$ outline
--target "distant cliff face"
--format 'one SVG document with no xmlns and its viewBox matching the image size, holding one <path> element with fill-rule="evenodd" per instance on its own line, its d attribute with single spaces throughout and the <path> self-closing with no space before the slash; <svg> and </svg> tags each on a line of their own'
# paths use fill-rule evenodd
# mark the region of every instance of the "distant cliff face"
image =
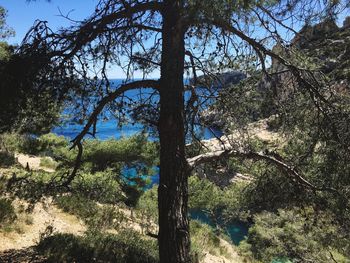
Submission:
<svg viewBox="0 0 350 263">
<path fill-rule="evenodd" d="M 272 51 L 289 61 L 293 64 L 300 68 L 307 68 L 312 70 L 317 75 L 322 74 L 327 77 L 332 87 L 337 91 L 345 91 L 350 92 L 349 82 L 350 84 L 350 17 L 345 19 L 342 27 L 338 27 L 333 20 L 326 20 L 313 26 L 308 25 L 304 26 L 287 47 L 283 47 L 279 44 L 274 47 Z M 287 98 L 294 90 L 298 89 L 299 85 L 286 66 L 282 65 L 277 59 L 273 59 L 271 67 L 269 70 L 271 74 L 271 78 L 263 77 L 257 86 L 259 91 L 263 93 L 272 89 L 275 97 L 275 102 L 280 102 Z"/>
<path fill-rule="evenodd" d="M 246 74 L 243 73 L 238 71 L 231 71 L 229 72 L 221 73 L 209 76 L 199 76 L 197 80 L 197 86 L 201 86 L 202 85 L 208 87 L 224 88 L 228 86 L 237 84 L 242 80 L 246 78 Z M 190 84 L 193 85 L 194 83 L 194 79 L 190 79 Z"/>
<path fill-rule="evenodd" d="M 303 68 L 308 68 L 315 72 L 317 76 L 323 75 L 327 77 L 334 91 L 350 93 L 350 17 L 345 19 L 342 27 L 338 27 L 333 20 L 327 20 L 313 26 L 305 25 L 286 48 L 281 45 L 277 45 L 271 50 L 298 67 Z M 299 83 L 287 68 L 274 58 L 271 67 L 267 70 L 271 73 L 269 77 L 263 76 L 256 84 L 255 88 L 260 95 L 262 100 L 266 100 L 264 103 L 264 118 L 274 114 L 278 104 L 282 104 L 292 96 L 291 94 L 299 89 Z M 213 126 L 222 129 L 229 120 L 223 109 L 214 106 L 201 114 L 201 120 L 209 126 Z M 218 75 L 216 81 L 212 80 L 211 85 L 223 87 L 233 85 L 238 83 L 246 77 L 243 73 L 236 72 Z"/>
<path fill-rule="evenodd" d="M 349 73 L 350 65 L 350 17 L 348 17 L 344 20 L 342 28 L 337 26 L 334 20 L 326 20 L 313 26 L 306 25 L 301 30 L 294 38 L 291 42 L 289 50 L 283 51 L 280 46 L 276 45 L 273 50 L 280 52 L 284 55 L 289 52 L 298 51 L 306 57 L 310 58 L 310 62 L 314 64 L 315 68 L 326 74 L 335 73 L 329 76 L 336 80 L 345 79 L 349 79 L 350 75 Z M 276 60 L 272 60 L 272 70 L 277 69 L 280 65 Z"/>
</svg>

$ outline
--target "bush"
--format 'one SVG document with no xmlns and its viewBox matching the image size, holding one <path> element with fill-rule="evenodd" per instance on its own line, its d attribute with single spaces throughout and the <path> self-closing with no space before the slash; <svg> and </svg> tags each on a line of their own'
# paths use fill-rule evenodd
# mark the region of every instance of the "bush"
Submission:
<svg viewBox="0 0 350 263">
<path fill-rule="evenodd" d="M 54 154 L 56 150 L 61 148 L 68 147 L 69 143 L 67 139 L 63 136 L 59 136 L 55 134 L 51 133 L 49 133 L 44 135 L 43 135 L 38 138 L 40 145 L 40 151 L 45 154 L 50 156 Z"/>
<path fill-rule="evenodd" d="M 19 152 L 27 154 L 37 154 L 40 150 L 40 143 L 37 137 L 29 134 L 22 135 L 15 133 L 5 133 L 1 135 L 1 137 L 2 147 L 6 150 L 10 152 Z"/>
<path fill-rule="evenodd" d="M 69 146 L 67 139 L 62 136 L 58 136 L 52 133 L 45 134 L 39 137 L 29 134 L 5 133 L 0 136 L 1 147 L 10 152 L 18 152 L 35 155 L 42 154 L 51 156 L 55 154 L 58 149 Z"/>
<path fill-rule="evenodd" d="M 139 199 L 136 208 L 136 212 L 139 218 L 141 218 L 141 225 L 142 229 L 148 231 L 152 232 L 155 222 L 158 222 L 158 211 L 157 186 L 152 186 L 154 187 L 144 192 Z"/>
<path fill-rule="evenodd" d="M 157 245 L 155 241 L 143 239 L 141 235 L 132 231 L 123 231 L 116 235 L 96 233 L 88 233 L 86 236 L 78 237 L 71 234 L 58 234 L 42 239 L 37 247 L 38 251 L 48 257 L 48 262 L 79 262 L 83 263 L 94 262 L 107 262 L 130 263 L 154 263 L 159 262 L 158 257 Z"/>
<path fill-rule="evenodd" d="M 56 204 L 64 211 L 77 216 L 83 220 L 87 224 L 91 230 L 103 230 L 113 228 L 118 228 L 119 224 L 124 220 L 124 215 L 120 212 L 113 206 L 107 205 L 98 205 L 93 201 L 84 197 L 76 195 L 69 195 L 56 198 Z"/>
<path fill-rule="evenodd" d="M 55 169 L 57 168 L 58 164 L 58 163 L 53 160 L 52 158 L 48 157 L 44 157 L 42 158 L 41 158 L 40 162 L 40 166 L 52 169 L 56 170 Z"/>
<path fill-rule="evenodd" d="M 0 201 L 0 227 L 2 227 L 7 224 L 11 222 L 16 219 L 17 216 L 16 215 L 15 210 L 12 204 L 11 200 L 5 199 L 6 198 L 1 198 Z"/>
<path fill-rule="evenodd" d="M 72 188 L 74 192 L 89 199 L 104 203 L 109 203 L 114 204 L 121 201 L 125 199 L 122 192 L 119 182 L 119 174 L 115 171 L 109 170 L 105 170 L 107 171 L 94 173 L 86 172 L 75 178 L 75 179 L 72 183 Z"/>
<path fill-rule="evenodd" d="M 6 151 L 0 151 L 0 168 L 1 166 L 8 167 L 14 165 L 16 162 L 14 154 Z"/>
<path fill-rule="evenodd" d="M 155 165 L 157 161 L 157 145 L 153 142 L 148 142 L 146 136 L 142 135 L 137 135 L 127 138 L 122 138 L 118 140 L 110 139 L 105 141 L 93 140 L 87 140 L 84 145 L 83 162 L 90 164 L 92 171 L 102 171 L 108 168 L 123 168 L 124 164 L 130 167 L 140 166 L 140 168 L 147 168 Z"/>
<path fill-rule="evenodd" d="M 300 209 L 295 208 L 291 210 L 278 209 L 278 213 L 265 212 L 255 215 L 254 219 L 255 223 L 249 230 L 247 240 L 242 242 L 239 247 L 242 254 L 254 260 L 258 260 L 262 262 L 269 262 L 282 260 L 289 260 L 292 262 L 332 262 L 331 254 L 339 262 L 349 262 L 350 258 L 346 258 L 349 254 L 349 241 L 346 236 L 342 234 L 342 230 L 335 223 L 329 214 L 322 212 L 315 212 L 312 208 Z"/>
<path fill-rule="evenodd" d="M 18 146 L 20 141 L 20 137 L 18 134 L 14 133 L 4 133 L 0 135 L 0 149 L 1 149 L 8 152 L 12 152 L 12 153 L 18 150 Z"/>
<path fill-rule="evenodd" d="M 208 252 L 213 255 L 222 255 L 227 252 L 225 248 L 220 245 L 220 239 L 214 232 L 213 228 L 206 224 L 200 222 L 196 220 L 191 220 L 190 223 L 191 247 L 191 252 L 193 261 L 200 259 L 206 254 L 203 253 Z"/>
<path fill-rule="evenodd" d="M 81 218 L 83 219 L 88 218 L 88 217 L 97 213 L 98 208 L 95 202 L 84 197 L 77 195 L 66 195 L 64 196 L 60 196 L 55 199 L 57 205 L 65 212 L 76 215 Z"/>
</svg>

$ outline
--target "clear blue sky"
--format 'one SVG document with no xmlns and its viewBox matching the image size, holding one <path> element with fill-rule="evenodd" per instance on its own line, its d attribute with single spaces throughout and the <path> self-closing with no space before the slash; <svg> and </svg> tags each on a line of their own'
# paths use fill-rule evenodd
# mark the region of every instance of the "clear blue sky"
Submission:
<svg viewBox="0 0 350 263">
<path fill-rule="evenodd" d="M 65 18 L 60 15 L 60 9 L 63 15 L 69 14 L 70 19 L 81 20 L 92 14 L 98 1 L 99 0 L 52 0 L 49 2 L 45 0 L 38 0 L 29 2 L 25 0 L 0 0 L 0 6 L 4 7 L 8 11 L 7 24 L 14 29 L 16 33 L 15 37 L 12 37 L 7 40 L 10 44 L 20 44 L 25 35 L 37 19 L 48 21 L 48 25 L 55 30 L 61 27 L 69 26 L 70 22 Z M 123 78 L 124 74 L 121 69 L 114 67 L 110 71 L 110 78 Z M 142 76 L 140 73 L 136 72 L 134 77 L 137 78 Z M 158 77 L 158 73 L 154 75 L 149 77 Z"/>
<path fill-rule="evenodd" d="M 48 25 L 55 30 L 59 28 L 68 26 L 71 23 L 65 18 L 60 15 L 60 11 L 65 15 L 69 13 L 69 18 L 76 20 L 82 20 L 92 14 L 98 1 L 99 0 L 53 0 L 49 1 L 43 0 L 30 1 L 22 0 L 0 0 L 0 6 L 2 6 L 8 11 L 7 24 L 15 30 L 17 36 L 8 39 L 8 42 L 12 44 L 20 44 L 24 36 L 37 19 L 48 21 Z M 120 68 L 113 67 L 110 72 L 110 78 L 123 78 L 124 74 Z M 339 20 L 341 26 L 343 20 L 346 15 L 342 14 Z M 151 77 L 156 79 L 159 75 L 159 72 L 155 72 Z M 136 72 L 135 77 L 141 77 L 142 75 Z"/>
<path fill-rule="evenodd" d="M 28 2 L 25 0 L 0 0 L 0 6 L 3 6 L 8 12 L 7 23 L 16 31 L 16 36 L 7 40 L 12 44 L 19 44 L 22 40 L 26 33 L 33 24 L 36 19 L 48 21 L 51 28 L 56 29 L 60 27 L 70 25 L 68 20 L 60 16 L 59 8 L 64 15 L 71 11 L 70 16 L 73 19 L 80 20 L 85 18 L 92 13 L 97 2 L 97 0 L 52 0 L 49 2 L 45 0 L 37 0 L 32 2 Z"/>
</svg>

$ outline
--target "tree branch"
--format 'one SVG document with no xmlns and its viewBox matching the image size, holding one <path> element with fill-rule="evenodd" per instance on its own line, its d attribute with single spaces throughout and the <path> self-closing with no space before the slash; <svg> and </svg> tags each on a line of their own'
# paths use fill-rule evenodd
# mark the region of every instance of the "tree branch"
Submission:
<svg viewBox="0 0 350 263">
<path fill-rule="evenodd" d="M 106 105 L 114 100 L 119 96 L 125 92 L 129 90 L 143 88 L 150 88 L 159 89 L 159 82 L 155 80 L 141 80 L 139 81 L 135 81 L 130 83 L 122 84 L 119 88 L 102 99 L 100 101 L 90 116 L 86 124 L 83 129 L 71 142 L 73 143 L 70 149 L 73 149 L 74 147 L 78 147 L 78 153 L 75 162 L 73 170 L 66 180 L 61 186 L 68 186 L 75 177 L 80 165 L 83 152 L 82 142 L 81 142 L 85 135 L 89 133 L 90 128 L 96 123 L 98 115 L 101 113 Z"/>
<path fill-rule="evenodd" d="M 273 156 L 260 152 L 256 152 L 248 151 L 247 152 L 230 149 L 231 150 L 220 150 L 206 153 L 187 159 L 188 164 L 191 169 L 193 169 L 197 166 L 201 164 L 210 162 L 224 158 L 233 157 L 237 157 L 256 160 L 261 160 L 266 162 L 275 166 L 282 171 L 290 175 L 300 183 L 305 186 L 314 191 L 327 191 L 333 193 L 335 193 L 340 196 L 342 195 L 334 188 L 323 187 L 319 187 L 314 185 L 308 181 L 292 166 L 283 161 L 282 158 L 277 158 Z"/>
<path fill-rule="evenodd" d="M 33 37 L 38 38 L 38 32 L 51 32 L 45 37 L 54 39 L 53 43 L 60 47 L 59 50 L 50 51 L 51 56 L 62 56 L 69 58 L 75 55 L 82 47 L 96 39 L 99 35 L 105 33 L 107 28 L 108 32 L 120 30 L 124 32 L 126 28 L 130 29 L 135 28 L 161 33 L 161 29 L 149 25 L 137 23 L 133 24 L 129 22 L 128 18 L 132 19 L 135 14 L 146 12 L 160 12 L 162 9 L 162 3 L 155 1 L 149 1 L 151 2 L 138 3 L 132 6 L 128 6 L 110 13 L 106 15 L 108 6 L 104 7 L 106 9 L 106 13 L 102 14 L 97 14 L 91 17 L 91 18 L 80 23 L 77 28 L 73 28 L 60 32 L 61 37 L 49 30 L 47 28 L 46 22 L 40 21 L 28 32 L 23 41 L 22 45 L 30 42 L 29 38 Z M 118 22 L 125 22 L 129 25 L 125 26 L 118 25 Z M 108 28 L 108 26 L 114 24 L 113 28 Z M 44 30 L 40 28 L 44 26 Z M 39 39 L 43 38 L 41 35 Z"/>
</svg>

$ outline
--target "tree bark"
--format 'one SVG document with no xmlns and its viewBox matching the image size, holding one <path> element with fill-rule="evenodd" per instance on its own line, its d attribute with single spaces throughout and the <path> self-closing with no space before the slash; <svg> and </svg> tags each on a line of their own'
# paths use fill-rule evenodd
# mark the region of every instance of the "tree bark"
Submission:
<svg viewBox="0 0 350 263">
<path fill-rule="evenodd" d="M 160 86 L 160 118 L 159 125 L 160 147 L 160 181 L 158 191 L 159 223 L 159 232 L 158 236 L 160 263 L 184 263 L 190 262 L 190 245 L 188 212 L 187 208 L 188 204 L 188 178 L 189 170 L 185 156 L 184 107 L 184 85 L 183 81 L 184 67 L 184 57 L 185 53 L 184 44 L 184 29 L 181 23 L 181 17 L 182 1 L 165 1 L 163 10 L 162 47 L 162 54 Z"/>
</svg>

